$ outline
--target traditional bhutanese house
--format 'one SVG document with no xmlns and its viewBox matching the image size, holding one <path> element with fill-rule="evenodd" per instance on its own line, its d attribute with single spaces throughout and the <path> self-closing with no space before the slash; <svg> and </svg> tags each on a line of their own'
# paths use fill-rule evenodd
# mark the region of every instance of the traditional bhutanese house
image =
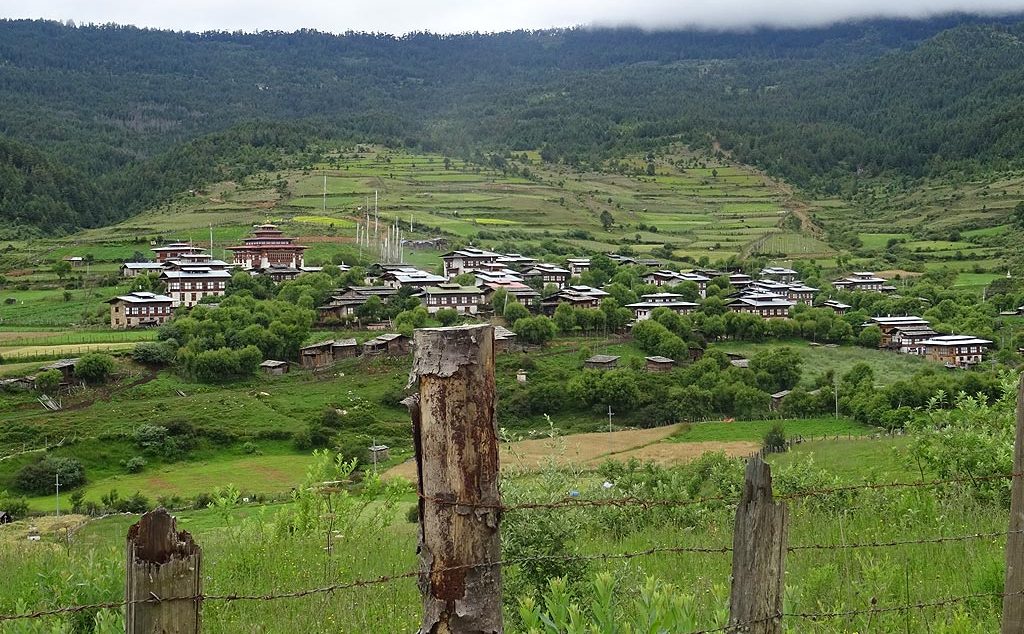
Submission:
<svg viewBox="0 0 1024 634">
<path fill-rule="evenodd" d="M 516 333 L 509 329 L 499 325 L 495 325 L 493 330 L 494 334 L 494 349 L 495 353 L 508 351 L 513 348 L 516 340 Z"/>
<path fill-rule="evenodd" d="M 169 320 L 173 313 L 173 299 L 168 296 L 142 291 L 138 291 L 106 300 L 110 305 L 110 328 L 115 329 L 123 329 L 158 326 Z"/>
<path fill-rule="evenodd" d="M 836 300 L 826 300 L 821 305 L 821 307 L 832 309 L 837 315 L 843 315 L 853 307 Z"/>
<path fill-rule="evenodd" d="M 968 368 L 981 363 L 984 355 L 992 343 L 991 341 L 966 335 L 945 335 L 926 339 L 920 343 L 926 347 L 925 355 L 928 359 L 944 363 L 947 367 Z"/>
<path fill-rule="evenodd" d="M 251 270 L 254 275 L 267 276 L 275 283 L 279 283 L 292 280 L 304 272 L 297 268 L 289 266 L 273 265 L 265 268 L 255 268 Z"/>
<path fill-rule="evenodd" d="M 328 340 L 305 346 L 300 349 L 300 364 L 303 369 L 315 369 L 329 366 L 334 362 L 333 349 L 334 340 Z"/>
<path fill-rule="evenodd" d="M 380 276 L 380 280 L 383 285 L 397 289 L 405 287 L 422 288 L 446 283 L 448 278 L 417 269 L 413 267 L 402 267 L 404 268 L 387 271 Z"/>
<path fill-rule="evenodd" d="M 617 367 L 619 356 L 597 354 L 589 358 L 584 361 L 584 368 L 591 369 L 609 370 Z"/>
<path fill-rule="evenodd" d="M 661 356 L 652 356 L 648 357 L 645 357 L 645 371 L 658 373 L 671 371 L 674 367 L 675 363 L 673 359 Z"/>
<path fill-rule="evenodd" d="M 263 372 L 269 375 L 283 375 L 289 371 L 289 365 L 286 361 L 274 360 L 265 360 L 259 366 Z"/>
<path fill-rule="evenodd" d="M 880 328 L 882 335 L 879 348 L 888 348 L 892 347 L 892 335 L 897 327 L 927 327 L 931 324 L 926 320 L 916 316 L 887 316 L 883 317 L 872 317 L 864 326 L 876 325 Z"/>
<path fill-rule="evenodd" d="M 167 294 L 172 298 L 174 307 L 182 306 L 191 307 L 207 296 L 224 296 L 227 282 L 232 274 L 226 270 L 200 266 L 190 266 L 171 270 L 166 270 L 161 273 L 160 279 L 165 285 Z"/>
<path fill-rule="evenodd" d="M 572 276 L 579 276 L 591 269 L 591 262 L 590 258 L 567 258 L 566 265 Z"/>
<path fill-rule="evenodd" d="M 362 350 L 364 355 L 384 355 L 401 356 L 409 353 L 409 337 L 401 334 L 391 333 L 381 335 L 363 343 Z"/>
<path fill-rule="evenodd" d="M 707 285 L 711 278 L 694 272 L 685 272 L 680 274 L 682 278 L 682 282 L 694 282 L 698 287 L 699 293 L 702 298 L 706 297 Z"/>
<path fill-rule="evenodd" d="M 201 253 L 204 249 L 192 245 L 186 242 L 174 242 L 150 249 L 155 253 L 157 263 L 175 259 L 190 253 Z"/>
<path fill-rule="evenodd" d="M 819 289 L 808 286 L 799 281 L 789 282 L 781 282 L 769 279 L 763 279 L 754 281 L 745 286 L 745 291 L 755 293 L 773 293 L 785 297 L 794 302 L 811 304 L 815 295 Z"/>
<path fill-rule="evenodd" d="M 55 361 L 39 368 L 39 372 L 55 370 L 62 374 L 62 383 L 70 382 L 73 378 L 75 369 L 79 360 L 78 358 L 69 358 Z"/>
<path fill-rule="evenodd" d="M 685 281 L 681 273 L 669 270 L 660 270 L 647 273 L 641 278 L 645 284 L 657 286 L 674 286 L 680 284 Z"/>
<path fill-rule="evenodd" d="M 552 284 L 556 285 L 560 289 L 568 285 L 571 275 L 568 270 L 551 264 L 539 263 L 530 267 L 524 271 L 523 276 L 524 280 L 539 279 L 543 285 Z"/>
<path fill-rule="evenodd" d="M 784 390 L 771 394 L 771 399 L 770 408 L 772 411 L 776 411 L 780 409 L 783 401 L 791 392 L 791 390 Z"/>
<path fill-rule="evenodd" d="M 359 352 L 359 348 L 355 338 L 349 338 L 347 339 L 339 339 L 332 342 L 331 348 L 332 356 L 335 361 L 345 358 L 349 358 L 357 356 Z"/>
<path fill-rule="evenodd" d="M 441 256 L 444 264 L 443 273 L 446 279 L 452 278 L 472 269 L 477 268 L 481 265 L 494 262 L 502 255 L 500 254 L 472 247 L 468 247 L 463 249 L 453 251 Z"/>
<path fill-rule="evenodd" d="M 523 278 L 518 272 L 503 268 L 498 270 L 475 270 L 470 272 L 474 275 L 474 285 L 482 287 L 488 284 L 498 284 L 523 283 Z"/>
<path fill-rule="evenodd" d="M 646 267 L 652 269 L 657 269 L 663 266 L 665 264 L 661 261 L 656 259 L 648 258 L 638 258 L 636 261 L 636 265 Z"/>
<path fill-rule="evenodd" d="M 891 338 L 892 348 L 896 349 L 901 353 L 922 356 L 926 354 L 926 347 L 923 342 L 939 334 L 929 326 L 898 326 L 892 330 Z"/>
<path fill-rule="evenodd" d="M 509 253 L 499 256 L 494 262 L 501 264 L 511 269 L 518 271 L 522 271 L 538 262 L 536 258 L 526 256 L 516 253 Z"/>
<path fill-rule="evenodd" d="M 787 299 L 799 303 L 812 304 L 815 295 L 821 289 L 811 287 L 798 281 L 790 285 L 786 292 Z"/>
<path fill-rule="evenodd" d="M 216 259 L 210 254 L 201 251 L 199 252 L 186 253 L 179 256 L 167 259 L 163 263 L 165 269 L 176 269 L 192 267 L 205 267 L 224 270 L 228 269 L 230 265 L 226 262 L 222 260 Z"/>
<path fill-rule="evenodd" d="M 561 290 L 557 293 L 541 301 L 541 311 L 547 314 L 553 314 L 559 304 L 565 303 L 577 308 L 599 308 L 602 300 L 609 295 L 607 292 L 587 286 L 575 285 Z"/>
<path fill-rule="evenodd" d="M 430 286 L 425 289 L 422 300 L 430 314 L 434 314 L 443 309 L 451 309 L 463 315 L 475 315 L 479 312 L 480 306 L 483 302 L 483 291 L 475 286 L 464 286 L 453 283 L 443 283 L 436 286 Z"/>
<path fill-rule="evenodd" d="M 540 293 L 531 287 L 521 282 L 508 282 L 504 283 L 490 283 L 483 285 L 484 301 L 490 303 L 493 295 L 499 289 L 505 289 L 508 295 L 515 298 L 520 303 L 528 307 L 532 305 L 534 300 L 540 297 Z M 503 307 L 494 307 L 496 311 L 503 310 Z"/>
<path fill-rule="evenodd" d="M 634 258 L 630 257 L 619 254 L 612 253 L 607 255 L 607 257 L 617 264 L 621 266 L 630 265 L 635 265 L 639 262 Z"/>
<path fill-rule="evenodd" d="M 62 260 L 69 263 L 69 265 L 75 268 L 78 268 L 83 266 L 85 262 L 84 258 L 80 256 L 65 256 Z"/>
<path fill-rule="evenodd" d="M 797 271 L 783 267 L 765 267 L 760 272 L 760 277 L 781 282 L 793 282 L 799 277 L 799 273 Z"/>
<path fill-rule="evenodd" d="M 696 303 L 685 301 L 682 295 L 670 293 L 659 293 L 643 295 L 640 302 L 629 304 L 624 307 L 633 309 L 635 321 L 642 321 L 650 318 L 653 311 L 658 308 L 665 308 L 679 314 L 685 314 L 693 312 L 700 306 Z"/>
<path fill-rule="evenodd" d="M 357 310 L 373 296 L 379 296 L 382 302 L 397 293 L 398 289 L 387 287 L 349 287 L 339 290 L 332 294 L 325 305 L 317 307 L 319 323 L 324 323 L 328 321 L 347 321 L 355 318 Z"/>
<path fill-rule="evenodd" d="M 287 237 L 274 224 L 263 224 L 255 226 L 250 236 L 244 239 L 242 245 L 227 247 L 234 255 L 234 264 L 248 270 L 253 269 L 268 268 L 275 265 L 296 268 L 304 267 L 304 253 L 306 246 L 295 244 L 294 239 Z"/>
<path fill-rule="evenodd" d="M 771 318 L 788 317 L 791 309 L 796 303 L 778 295 L 767 294 L 752 294 L 736 298 L 727 302 L 727 307 L 735 312 L 756 314 L 764 318 Z"/>
<path fill-rule="evenodd" d="M 851 291 L 891 292 L 896 290 L 895 288 L 887 285 L 887 280 L 876 275 L 872 272 L 854 272 L 851 275 L 833 282 L 833 286 L 837 289 Z"/>
<path fill-rule="evenodd" d="M 150 273 L 158 273 L 162 271 L 164 267 L 162 263 L 158 262 L 125 262 L 120 268 L 121 277 L 131 278 Z"/>
<path fill-rule="evenodd" d="M 749 275 L 741 273 L 728 273 L 727 276 L 729 279 L 731 285 L 737 288 L 740 288 L 753 282 L 753 278 Z M 718 276 L 712 276 L 712 278 Z"/>
</svg>

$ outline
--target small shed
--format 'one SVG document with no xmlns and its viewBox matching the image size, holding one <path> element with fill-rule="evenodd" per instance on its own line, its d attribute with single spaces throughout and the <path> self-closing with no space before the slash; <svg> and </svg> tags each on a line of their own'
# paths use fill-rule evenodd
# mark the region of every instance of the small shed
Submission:
<svg viewBox="0 0 1024 634">
<path fill-rule="evenodd" d="M 517 383 L 522 384 L 527 384 L 527 371 L 521 368 L 517 370 L 516 377 Z"/>
<path fill-rule="evenodd" d="M 287 362 L 278 360 L 265 360 L 259 366 L 265 374 L 274 375 L 281 375 L 287 373 L 289 370 L 289 365 Z"/>
<path fill-rule="evenodd" d="M 308 369 L 314 369 L 327 366 L 333 363 L 333 340 L 329 340 L 306 346 L 300 349 L 300 359 L 301 367 Z"/>
<path fill-rule="evenodd" d="M 673 359 L 661 356 L 650 356 L 645 358 L 645 369 L 649 372 L 669 372 L 674 368 L 675 362 Z"/>
<path fill-rule="evenodd" d="M 749 368 L 749 359 L 745 358 L 730 358 L 730 364 L 735 367 L 742 368 Z"/>
<path fill-rule="evenodd" d="M 73 378 L 75 369 L 79 360 L 78 358 L 71 358 L 67 359 L 61 359 L 40 368 L 39 369 L 40 372 L 54 370 L 59 371 L 62 375 L 62 382 L 70 382 Z"/>
<path fill-rule="evenodd" d="M 496 353 L 510 350 L 515 343 L 516 333 L 505 327 L 499 325 L 494 327 L 494 349 Z"/>
<path fill-rule="evenodd" d="M 605 370 L 617 367 L 619 356 L 598 354 L 589 358 L 584 361 L 584 368 L 593 369 L 601 369 Z"/>
<path fill-rule="evenodd" d="M 379 444 L 375 444 L 368 448 L 371 463 L 375 465 L 382 462 L 385 462 L 390 459 L 389 447 L 387 445 Z"/>
<path fill-rule="evenodd" d="M 335 340 L 332 345 L 332 355 L 334 360 L 358 356 L 359 351 L 356 339 L 352 338 L 347 339 Z"/>
<path fill-rule="evenodd" d="M 6 511 L 0 510 L 0 524 L 7 524 L 13 522 L 13 517 Z"/>
<path fill-rule="evenodd" d="M 781 406 L 783 401 L 791 392 L 791 390 L 782 390 L 771 395 L 771 400 L 770 409 L 773 411 L 777 411 Z"/>
<path fill-rule="evenodd" d="M 401 356 L 409 353 L 409 337 L 401 334 L 391 333 L 380 335 L 368 341 L 363 344 L 363 354 L 374 355 L 384 354 L 395 356 Z"/>
</svg>

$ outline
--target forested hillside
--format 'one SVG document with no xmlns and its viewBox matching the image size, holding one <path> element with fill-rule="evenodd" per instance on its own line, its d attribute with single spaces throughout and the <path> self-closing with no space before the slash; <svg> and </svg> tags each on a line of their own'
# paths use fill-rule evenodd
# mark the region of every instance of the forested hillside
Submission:
<svg viewBox="0 0 1024 634">
<path fill-rule="evenodd" d="M 102 224 L 136 212 L 171 193 L 215 177 L 277 164 L 284 150 L 300 151 L 320 136 L 407 145 L 464 156 L 474 151 L 544 149 L 546 158 L 587 165 L 624 151 L 656 148 L 671 138 L 699 146 L 716 145 L 803 187 L 828 193 L 852 193 L 863 177 L 936 175 L 952 169 L 1000 168 L 1018 161 L 1024 141 L 1024 107 L 1018 99 L 1024 75 L 1024 24 L 1019 20 L 953 16 L 925 21 L 878 20 L 801 30 L 762 30 L 751 33 L 643 32 L 632 30 L 567 30 L 448 36 L 297 33 L 187 34 L 111 26 L 73 27 L 42 21 L 0 21 L 0 134 L 18 143 L 3 142 L 0 165 L 0 217 L 30 226 L 65 229 Z M 49 176 L 41 183 L 31 182 L 40 172 Z"/>
</svg>

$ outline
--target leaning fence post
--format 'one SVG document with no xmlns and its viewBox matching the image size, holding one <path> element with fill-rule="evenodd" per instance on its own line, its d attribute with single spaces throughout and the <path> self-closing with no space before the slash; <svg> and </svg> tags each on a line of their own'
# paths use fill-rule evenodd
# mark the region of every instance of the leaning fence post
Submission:
<svg viewBox="0 0 1024 634">
<path fill-rule="evenodd" d="M 420 499 L 420 587 L 423 604 L 422 634 L 451 633 L 493 634 L 503 631 L 499 525 L 500 513 L 498 438 L 495 411 L 496 392 L 494 372 L 493 326 L 483 325 L 416 330 L 414 340 L 414 356 L 411 380 L 418 382 L 418 394 L 407 401 L 412 414 Z"/>
<path fill-rule="evenodd" d="M 1024 631 L 1024 532 L 1024 487 L 1024 442 L 1024 375 L 1022 375 L 1018 388 L 1016 411 L 1016 431 L 1014 449 L 1014 459 L 1011 478 L 1011 498 L 1010 515 L 1005 554 L 1006 567 L 1004 587 L 1002 629 L 1003 634 L 1017 634 Z"/>
<path fill-rule="evenodd" d="M 736 512 L 733 546 L 732 578 L 728 632 L 741 632 L 755 634 L 782 634 L 782 608 L 785 558 L 788 534 L 788 509 L 784 503 L 773 501 L 770 466 L 757 456 L 746 467 L 744 490 Z"/>
<path fill-rule="evenodd" d="M 126 601 L 125 624 L 127 634 L 197 634 L 201 627 L 201 550 L 187 531 L 177 532 L 175 518 L 169 515 L 165 509 L 160 508 L 145 514 L 128 529 L 125 595 Z M 157 599 L 192 597 L 187 600 L 161 601 Z"/>
</svg>

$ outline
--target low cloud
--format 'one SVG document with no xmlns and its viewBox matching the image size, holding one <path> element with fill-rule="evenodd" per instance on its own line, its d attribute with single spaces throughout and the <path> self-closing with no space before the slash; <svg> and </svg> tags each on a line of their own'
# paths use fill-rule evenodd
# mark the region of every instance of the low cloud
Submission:
<svg viewBox="0 0 1024 634">
<path fill-rule="evenodd" d="M 920 18 L 953 12 L 1000 14 L 1024 12 L 1024 0 L 786 0 L 514 0 L 500 3 L 475 0 L 380 0 L 370 3 L 347 0 L 307 0 L 298 4 L 273 0 L 150 0 L 146 2 L 126 2 L 122 0 L 37 0 L 31 4 L 16 0 L 0 0 L 0 15 L 11 18 L 42 18 L 90 23 L 115 23 L 180 30 L 292 30 L 307 28 L 339 33 L 350 30 L 396 33 L 427 30 L 442 33 L 578 26 L 629 26 L 652 30 L 692 27 L 717 30 L 739 30 L 759 26 L 792 27 L 817 26 L 846 20 L 876 17 Z"/>
</svg>

